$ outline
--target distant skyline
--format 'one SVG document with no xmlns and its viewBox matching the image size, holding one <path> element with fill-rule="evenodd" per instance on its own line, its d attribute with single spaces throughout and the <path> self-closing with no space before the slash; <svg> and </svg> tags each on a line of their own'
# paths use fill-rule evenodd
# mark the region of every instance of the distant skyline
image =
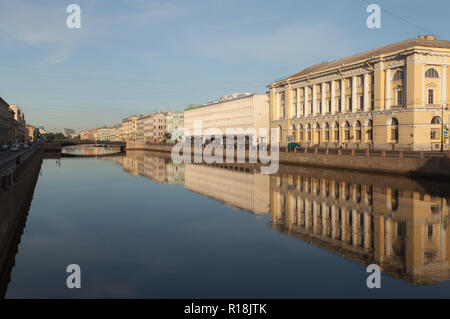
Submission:
<svg viewBox="0 0 450 319">
<path fill-rule="evenodd" d="M 435 34 L 439 39 L 450 40 L 448 16 L 450 5 L 448 1 L 429 0 L 369 1 L 380 5 L 385 11 L 381 17 L 382 29 L 369 29 L 366 25 L 368 3 L 363 0 L 331 1 L 318 0 L 314 1 L 283 0 L 268 2 L 259 0 L 191 1 L 97 0 L 93 1 L 57 0 L 30 1 L 18 0 L 0 4 L 0 73 L 1 97 L 8 103 L 20 106 L 25 113 L 27 123 L 35 125 L 41 124 L 49 131 L 61 131 L 65 128 L 73 128 L 78 132 L 83 129 L 116 124 L 129 115 L 150 113 L 162 109 L 181 111 L 189 104 L 201 104 L 227 94 L 238 92 L 264 93 L 269 83 L 317 63 L 329 61 L 427 33 Z M 68 29 L 66 7 L 74 2 L 81 7 L 81 29 Z"/>
</svg>

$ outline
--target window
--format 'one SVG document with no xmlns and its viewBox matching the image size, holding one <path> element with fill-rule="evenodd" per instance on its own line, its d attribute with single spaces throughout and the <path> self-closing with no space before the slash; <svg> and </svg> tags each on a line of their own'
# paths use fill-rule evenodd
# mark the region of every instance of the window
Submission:
<svg viewBox="0 0 450 319">
<path fill-rule="evenodd" d="M 305 104 L 306 103 L 302 103 L 302 114 L 305 115 L 306 115 Z"/>
<path fill-rule="evenodd" d="M 350 126 L 349 122 L 346 122 L 344 126 L 344 137 L 346 141 L 349 141 L 351 137 L 350 136 Z"/>
<path fill-rule="evenodd" d="M 430 137 L 430 139 L 434 140 L 439 139 L 440 139 L 440 129 L 438 128 L 431 128 Z"/>
<path fill-rule="evenodd" d="M 348 111 L 350 111 L 351 113 L 352 109 L 352 98 L 353 97 L 349 96 L 347 98 L 347 107 Z"/>
<path fill-rule="evenodd" d="M 392 118 L 391 121 L 390 130 L 391 128 L 391 141 L 397 143 L 398 143 L 399 131 L 399 124 L 397 119 L 396 118 Z"/>
<path fill-rule="evenodd" d="M 331 100 L 327 100 L 327 112 L 330 113 L 331 113 Z"/>
<path fill-rule="evenodd" d="M 357 141 L 361 141 L 361 125 L 360 121 L 357 121 L 355 127 L 355 138 Z"/>
<path fill-rule="evenodd" d="M 362 110 L 364 106 L 364 99 L 363 95 L 360 95 L 359 98 L 359 110 Z"/>
<path fill-rule="evenodd" d="M 322 102 L 321 101 L 317 101 L 318 107 L 318 114 L 322 114 Z"/>
<path fill-rule="evenodd" d="M 299 140 L 300 142 L 303 141 L 303 127 L 300 123 L 299 125 Z"/>
<path fill-rule="evenodd" d="M 337 112 L 341 112 L 341 98 L 336 98 L 336 106 L 337 108 L 336 107 Z"/>
<path fill-rule="evenodd" d="M 335 122 L 334 129 L 334 139 L 335 141 L 339 141 L 339 123 L 337 122 Z"/>
<path fill-rule="evenodd" d="M 441 124 L 441 117 L 439 116 L 434 116 L 431 121 L 431 124 Z"/>
<path fill-rule="evenodd" d="M 369 120 L 367 124 L 366 139 L 368 141 L 372 141 L 373 139 L 373 124 L 372 120 Z"/>
<path fill-rule="evenodd" d="M 374 93 L 371 93 L 371 105 L 370 103 L 371 107 L 371 110 L 375 109 L 374 108 Z"/>
<path fill-rule="evenodd" d="M 439 75 L 435 68 L 431 68 L 429 69 L 425 72 L 425 77 L 428 78 L 439 78 Z"/>
<path fill-rule="evenodd" d="M 429 89 L 428 92 L 428 103 L 426 104 L 434 104 L 434 91 L 433 89 Z"/>
<path fill-rule="evenodd" d="M 328 142 L 330 137 L 329 132 L 329 125 L 326 121 L 324 131 L 324 140 Z"/>
<path fill-rule="evenodd" d="M 310 114 L 313 114 L 313 103 L 311 102 L 309 102 Z"/>
<path fill-rule="evenodd" d="M 396 91 L 396 98 L 397 104 L 395 105 L 399 106 L 403 105 L 403 91 L 400 89 Z"/>
</svg>

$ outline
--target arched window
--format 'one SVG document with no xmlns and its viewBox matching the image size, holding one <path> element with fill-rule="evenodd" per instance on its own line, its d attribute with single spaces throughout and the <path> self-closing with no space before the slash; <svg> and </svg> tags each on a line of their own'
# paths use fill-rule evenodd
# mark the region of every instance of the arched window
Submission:
<svg viewBox="0 0 450 319">
<path fill-rule="evenodd" d="M 291 132 L 290 130 L 290 134 L 291 138 L 290 138 L 292 142 L 295 141 L 296 137 L 295 134 L 296 136 L 296 128 L 294 124 L 292 124 L 290 128 Z"/>
<path fill-rule="evenodd" d="M 401 70 L 397 70 L 394 74 L 392 80 L 394 81 L 403 80 L 404 78 L 404 72 Z"/>
<path fill-rule="evenodd" d="M 390 127 L 390 136 L 391 142 L 398 143 L 399 135 L 399 123 L 397 119 L 396 118 L 392 118 L 391 120 Z"/>
<path fill-rule="evenodd" d="M 373 122 L 372 120 L 368 120 L 366 128 L 366 141 L 372 141 L 373 139 Z"/>
<path fill-rule="evenodd" d="M 319 144 L 321 143 L 320 134 L 321 132 L 319 123 L 316 123 L 315 126 L 315 144 Z"/>
<path fill-rule="evenodd" d="M 428 78 L 439 78 L 439 74 L 436 69 L 432 68 L 429 68 L 425 73 L 425 77 Z"/>
<path fill-rule="evenodd" d="M 309 123 L 308 122 L 306 129 L 306 141 L 311 141 L 311 127 Z"/>
<path fill-rule="evenodd" d="M 351 137 L 350 134 L 350 125 L 348 121 L 346 123 L 345 121 L 344 130 L 344 139 L 347 141 L 349 141 Z"/>
<path fill-rule="evenodd" d="M 434 116 L 431 121 L 430 134 L 430 139 L 433 140 L 440 140 L 441 138 L 441 126 L 442 120 L 440 116 Z"/>
<path fill-rule="evenodd" d="M 337 143 L 338 142 L 340 137 L 339 136 L 339 124 L 340 123 L 336 122 L 334 124 L 334 139 Z"/>
<path fill-rule="evenodd" d="M 441 124 L 441 117 L 439 116 L 434 116 L 431 121 L 431 124 Z"/>
<path fill-rule="evenodd" d="M 325 123 L 324 128 L 324 141 L 327 141 L 327 143 L 330 139 L 329 125 L 326 121 Z"/>
<path fill-rule="evenodd" d="M 299 124 L 298 128 L 299 134 L 299 140 L 300 142 L 303 141 L 304 135 L 303 131 L 303 127 L 302 124 Z"/>
<path fill-rule="evenodd" d="M 357 141 L 361 141 L 361 124 L 359 120 L 357 122 L 356 120 L 355 129 L 355 140 Z"/>
</svg>

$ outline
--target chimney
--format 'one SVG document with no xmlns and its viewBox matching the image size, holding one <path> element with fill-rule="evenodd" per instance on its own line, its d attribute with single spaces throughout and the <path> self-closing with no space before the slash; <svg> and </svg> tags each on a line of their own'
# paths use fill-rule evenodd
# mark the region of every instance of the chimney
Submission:
<svg viewBox="0 0 450 319">
<path fill-rule="evenodd" d="M 437 37 L 434 35 L 419 35 L 418 37 L 419 39 L 430 40 L 437 40 Z"/>
</svg>

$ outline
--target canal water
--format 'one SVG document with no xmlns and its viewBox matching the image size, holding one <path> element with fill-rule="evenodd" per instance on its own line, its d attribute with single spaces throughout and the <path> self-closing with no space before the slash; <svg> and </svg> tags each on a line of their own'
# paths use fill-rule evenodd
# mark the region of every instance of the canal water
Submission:
<svg viewBox="0 0 450 319">
<path fill-rule="evenodd" d="M 449 260 L 450 256 L 449 211 L 449 184 L 430 181 L 416 181 L 404 178 L 308 168 L 281 166 L 278 175 L 261 175 L 252 169 L 226 168 L 188 164 L 173 164 L 168 156 L 146 151 L 132 151 L 124 155 L 93 158 L 44 159 L 6 294 L 7 298 L 333 298 L 438 298 L 450 296 Z M 81 267 L 81 289 L 68 289 L 66 268 L 71 263 Z M 381 266 L 381 289 L 369 289 L 366 283 L 369 263 Z M 76 154 L 90 152 L 79 149 Z"/>
</svg>

